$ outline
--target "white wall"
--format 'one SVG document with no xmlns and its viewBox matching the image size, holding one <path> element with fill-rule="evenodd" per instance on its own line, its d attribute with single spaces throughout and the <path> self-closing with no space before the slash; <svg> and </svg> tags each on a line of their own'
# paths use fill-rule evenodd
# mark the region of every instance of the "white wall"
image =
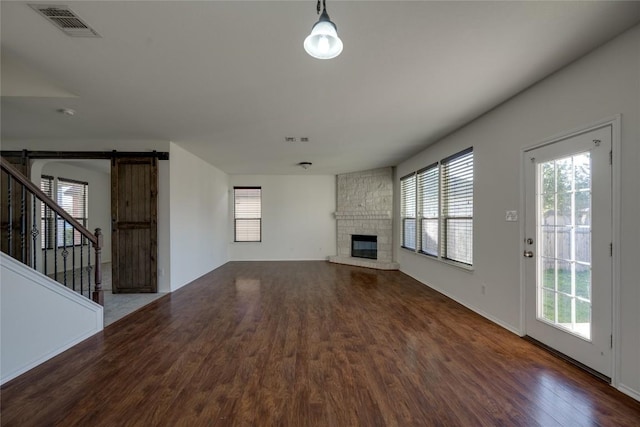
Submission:
<svg viewBox="0 0 640 427">
<path fill-rule="evenodd" d="M 170 236 L 171 266 L 170 270 L 172 291 L 177 289 L 227 262 L 228 222 L 228 178 L 226 174 L 185 150 L 175 143 L 170 143 L 170 163 L 172 172 L 170 178 L 170 215 L 171 231 Z"/>
<path fill-rule="evenodd" d="M 51 358 L 103 329 L 103 308 L 87 299 L 1 253 L 0 272 L 0 383 L 4 383 Z"/>
<path fill-rule="evenodd" d="M 617 374 L 621 390 L 640 400 L 640 284 L 637 267 L 640 261 L 640 141 L 640 26 L 636 26 L 621 36 L 527 90 L 484 116 L 399 165 L 397 169 L 398 178 L 469 146 L 474 146 L 475 177 L 474 238 L 474 271 L 469 272 L 398 248 L 397 256 L 403 271 L 515 332 L 522 333 L 520 289 L 520 223 L 504 222 L 505 210 L 519 210 L 521 197 L 520 188 L 521 150 L 549 138 L 622 113 L 621 153 L 616 153 L 621 157 L 620 288 L 620 326 Z M 486 295 L 481 294 L 482 283 L 487 285 Z M 395 191 L 399 192 L 399 180 L 397 177 Z M 399 227 L 396 223 L 395 232 L 398 237 Z"/>
<path fill-rule="evenodd" d="M 158 195 L 157 199 L 158 209 L 157 213 L 158 217 L 157 229 L 158 233 L 157 239 L 158 255 L 158 264 L 157 262 L 158 272 L 157 276 L 158 284 L 158 292 L 165 293 L 171 291 L 171 278 L 170 274 L 171 268 L 170 233 L 170 178 L 171 166 L 170 161 L 158 161 Z"/>
<path fill-rule="evenodd" d="M 229 180 L 229 220 L 228 224 L 229 236 L 229 252 L 231 260 L 325 260 L 327 256 L 336 254 L 336 226 L 333 214 L 336 208 L 336 176 L 319 175 L 230 175 Z M 233 242 L 233 186 L 262 186 L 262 242 Z"/>
</svg>

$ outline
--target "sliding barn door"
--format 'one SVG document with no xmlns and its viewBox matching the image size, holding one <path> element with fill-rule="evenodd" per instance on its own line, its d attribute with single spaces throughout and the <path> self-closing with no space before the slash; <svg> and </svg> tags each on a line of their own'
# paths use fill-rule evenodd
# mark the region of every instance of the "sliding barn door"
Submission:
<svg viewBox="0 0 640 427">
<path fill-rule="evenodd" d="M 32 208 L 30 201 L 32 200 L 23 189 L 23 185 L 13 179 L 9 180 L 9 175 L 2 170 L 0 182 L 1 208 L 0 217 L 1 221 L 0 228 L 1 251 L 26 264 L 31 266 L 30 249 L 33 237 L 31 228 L 32 220 L 31 216 Z M 20 172 L 30 180 L 30 163 L 28 159 L 11 157 L 6 159 Z"/>
<path fill-rule="evenodd" d="M 126 158 L 114 158 L 111 171 L 112 190 L 112 288 L 114 293 L 157 293 L 157 159 L 150 157 Z"/>
</svg>

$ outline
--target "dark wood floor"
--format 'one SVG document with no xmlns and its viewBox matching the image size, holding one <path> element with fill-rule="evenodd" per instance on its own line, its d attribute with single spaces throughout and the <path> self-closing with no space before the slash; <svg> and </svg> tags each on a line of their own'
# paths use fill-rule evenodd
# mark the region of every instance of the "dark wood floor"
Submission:
<svg viewBox="0 0 640 427">
<path fill-rule="evenodd" d="M 3 426 L 298 426 L 635 426 L 640 424 L 640 404 L 608 385 L 479 316 L 403 274 L 318 262 L 234 262 L 226 265 L 178 291 L 107 327 L 105 331 L 5 385 L 1 391 L 1 421 Z"/>
</svg>

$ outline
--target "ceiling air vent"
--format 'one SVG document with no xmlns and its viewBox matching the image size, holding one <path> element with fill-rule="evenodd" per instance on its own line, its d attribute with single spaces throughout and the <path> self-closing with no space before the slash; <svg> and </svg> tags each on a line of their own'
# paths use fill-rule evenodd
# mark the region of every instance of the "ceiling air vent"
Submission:
<svg viewBox="0 0 640 427">
<path fill-rule="evenodd" d="M 295 143 L 300 142 L 310 142 L 310 141 L 309 137 L 299 137 L 299 138 L 291 136 L 287 136 L 284 138 L 285 142 Z"/>
<path fill-rule="evenodd" d="M 73 37 L 101 37 L 98 33 L 90 27 L 80 18 L 66 5 L 54 5 L 48 4 L 42 5 L 34 4 L 30 4 L 31 7 L 43 16 L 66 34 Z"/>
</svg>

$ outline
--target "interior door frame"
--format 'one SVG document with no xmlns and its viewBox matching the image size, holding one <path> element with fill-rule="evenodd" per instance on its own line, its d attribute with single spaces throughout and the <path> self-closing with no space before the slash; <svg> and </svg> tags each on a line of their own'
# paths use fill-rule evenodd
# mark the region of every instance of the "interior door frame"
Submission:
<svg viewBox="0 0 640 427">
<path fill-rule="evenodd" d="M 612 222 L 612 299 L 612 337 L 613 341 L 611 363 L 611 385 L 618 388 L 619 384 L 618 366 L 620 366 L 620 345 L 618 337 L 620 336 L 620 285 L 619 281 L 620 263 L 620 185 L 621 181 L 620 172 L 620 150 L 621 146 L 620 133 L 622 116 L 619 114 L 602 120 L 561 133 L 528 146 L 523 147 L 520 152 L 520 204 L 519 208 L 522 216 L 520 223 L 520 254 L 524 253 L 526 236 L 525 229 L 525 186 L 526 176 L 525 169 L 526 153 L 531 150 L 545 146 L 556 142 L 610 125 L 612 130 L 612 156 L 611 160 L 612 174 L 611 208 Z M 521 336 L 526 336 L 526 307 L 525 258 L 521 255 L 520 260 L 520 326 Z"/>
</svg>

